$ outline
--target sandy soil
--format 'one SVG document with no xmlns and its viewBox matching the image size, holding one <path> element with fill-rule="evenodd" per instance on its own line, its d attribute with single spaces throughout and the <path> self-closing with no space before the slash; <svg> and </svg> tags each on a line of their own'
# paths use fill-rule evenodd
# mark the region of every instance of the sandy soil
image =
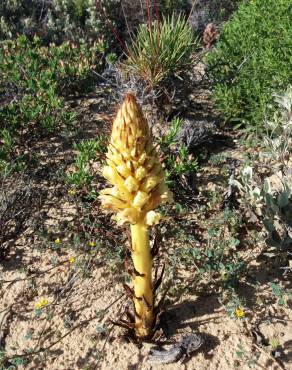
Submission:
<svg viewBox="0 0 292 370">
<path fill-rule="evenodd" d="M 256 344 L 250 332 L 258 318 L 274 317 L 260 324 L 260 331 L 268 340 L 275 339 L 283 350 L 282 358 L 286 369 L 292 369 L 292 310 L 270 302 L 270 288 L 263 283 L 254 299 L 262 301 L 260 313 L 253 309 L 247 310 L 246 319 L 236 319 L 230 318 L 218 300 L 218 294 L 198 295 L 185 294 L 177 298 L 177 302 L 166 307 L 170 337 L 166 341 L 165 349 L 171 347 L 170 343 L 176 343 L 185 333 L 200 332 L 206 343 L 184 364 L 174 364 L 164 365 L 150 364 L 147 360 L 147 353 L 154 344 L 146 343 L 139 345 L 122 339 L 122 330 L 112 326 L 107 320 L 117 318 L 127 305 L 124 298 L 118 299 L 123 293 L 121 285 L 102 267 L 91 267 L 89 277 L 80 277 L 78 268 L 73 269 L 69 261 L 69 254 L 63 253 L 61 257 L 55 252 L 34 252 L 31 248 L 19 244 L 17 247 L 23 252 L 21 264 L 33 266 L 33 270 L 45 271 L 51 269 L 42 275 L 38 273 L 36 278 L 28 278 L 20 271 L 15 270 L 15 259 L 4 266 L 6 271 L 0 275 L 6 280 L 26 278 L 14 283 L 4 283 L 1 292 L 1 321 L 4 332 L 7 355 L 23 354 L 27 349 L 34 350 L 50 347 L 54 342 L 60 341 L 44 352 L 29 359 L 23 369 L 52 369 L 56 370 L 83 369 L 178 369 L 248 369 L 248 361 L 255 357 L 257 363 L 254 368 L 276 369 L 280 368 L 270 354 L 270 347 L 263 347 Z M 49 303 L 39 318 L 36 314 L 35 305 L 41 297 L 46 297 Z M 58 265 L 54 268 L 50 261 L 54 257 L 58 257 Z M 242 290 L 251 295 L 251 288 L 247 284 Z M 244 351 L 242 359 L 236 353 L 240 351 Z"/>
</svg>

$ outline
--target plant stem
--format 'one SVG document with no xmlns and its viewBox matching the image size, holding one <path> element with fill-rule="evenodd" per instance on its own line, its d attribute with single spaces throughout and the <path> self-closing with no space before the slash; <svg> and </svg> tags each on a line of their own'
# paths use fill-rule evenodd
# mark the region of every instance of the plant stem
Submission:
<svg viewBox="0 0 292 370">
<path fill-rule="evenodd" d="M 153 297 L 152 276 L 151 272 L 152 268 L 152 259 L 149 241 L 148 228 L 143 222 L 140 222 L 131 226 L 132 244 L 132 255 L 135 272 L 133 279 L 135 297 L 134 300 L 135 312 L 136 334 L 140 337 L 146 337 L 150 335 L 152 331 L 154 318 L 153 317 Z"/>
</svg>

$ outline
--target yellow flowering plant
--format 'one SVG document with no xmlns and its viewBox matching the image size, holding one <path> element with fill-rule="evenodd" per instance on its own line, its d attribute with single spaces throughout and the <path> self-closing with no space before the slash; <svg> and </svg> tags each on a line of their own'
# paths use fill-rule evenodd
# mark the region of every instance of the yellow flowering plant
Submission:
<svg viewBox="0 0 292 370">
<path fill-rule="evenodd" d="M 245 317 L 245 312 L 243 308 L 242 307 L 238 307 L 236 308 L 234 314 L 235 312 L 235 317 L 240 319 Z"/>
<path fill-rule="evenodd" d="M 154 209 L 164 203 L 172 200 L 172 195 L 164 182 L 164 172 L 153 144 L 149 126 L 133 94 L 127 94 L 114 120 L 107 155 L 107 164 L 103 170 L 103 175 L 113 187 L 102 190 L 99 197 L 102 203 L 103 207 L 115 213 L 114 219 L 120 224 L 130 224 L 132 247 L 132 257 L 134 268 L 133 279 L 133 295 L 135 315 L 134 327 L 137 337 L 147 337 L 151 336 L 155 320 L 154 309 L 154 299 L 152 275 L 152 258 L 149 240 L 149 227 L 158 223 L 161 217 Z"/>
<path fill-rule="evenodd" d="M 74 256 L 70 256 L 69 258 L 69 262 L 70 264 L 74 264 L 76 262 L 76 258 Z"/>
<path fill-rule="evenodd" d="M 45 298 L 40 298 L 40 299 L 35 305 L 35 309 L 41 309 L 43 308 L 49 304 L 49 301 Z"/>
</svg>

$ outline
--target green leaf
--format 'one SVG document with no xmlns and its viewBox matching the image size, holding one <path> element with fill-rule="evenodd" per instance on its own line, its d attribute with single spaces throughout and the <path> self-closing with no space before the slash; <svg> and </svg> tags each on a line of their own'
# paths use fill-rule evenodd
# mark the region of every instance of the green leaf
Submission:
<svg viewBox="0 0 292 370">
<path fill-rule="evenodd" d="M 281 192 L 279 195 L 278 193 L 277 202 L 280 208 L 285 208 L 289 203 L 289 194 L 286 192 Z"/>
</svg>

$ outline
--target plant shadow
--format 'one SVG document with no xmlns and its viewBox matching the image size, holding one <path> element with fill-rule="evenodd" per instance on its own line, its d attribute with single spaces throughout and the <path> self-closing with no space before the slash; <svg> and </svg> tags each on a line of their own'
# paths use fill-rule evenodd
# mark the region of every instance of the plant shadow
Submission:
<svg viewBox="0 0 292 370">
<path fill-rule="evenodd" d="M 200 296 L 195 300 L 187 301 L 167 307 L 166 304 L 165 310 L 162 314 L 160 318 L 160 326 L 163 332 L 165 337 L 168 338 L 174 335 L 180 330 L 188 328 L 192 331 L 196 331 L 200 326 L 206 322 L 204 318 L 200 320 L 199 317 L 215 314 L 221 306 L 218 300 L 218 296 L 213 294 L 206 296 Z M 207 319 L 212 321 L 215 317 L 210 318 L 212 319 Z"/>
</svg>

